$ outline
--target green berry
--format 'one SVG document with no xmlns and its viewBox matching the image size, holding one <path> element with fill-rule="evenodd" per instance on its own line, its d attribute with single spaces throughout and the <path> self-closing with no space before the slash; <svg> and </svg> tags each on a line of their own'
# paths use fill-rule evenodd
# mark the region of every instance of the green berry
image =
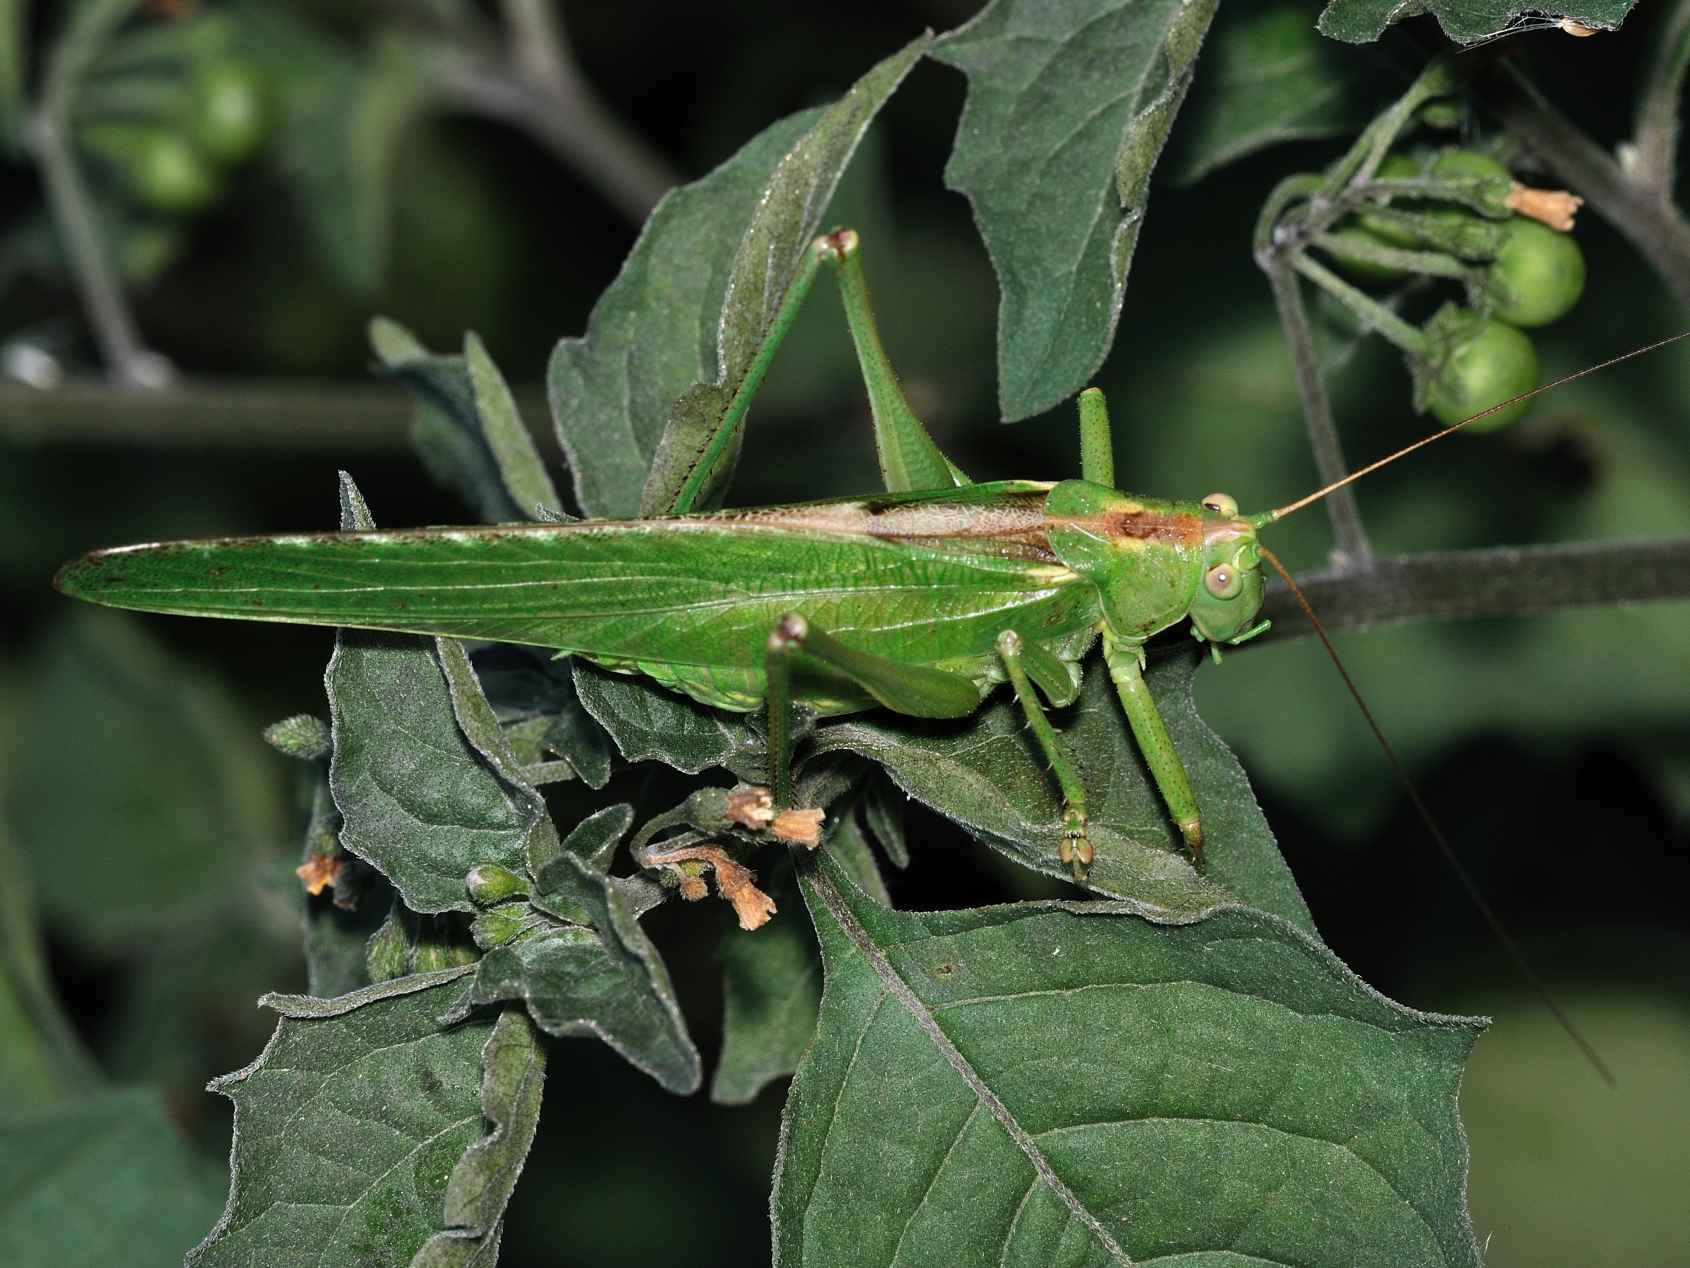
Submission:
<svg viewBox="0 0 1690 1268">
<path fill-rule="evenodd" d="M 192 134 L 203 152 L 220 165 L 233 165 L 247 160 L 261 147 L 268 130 L 264 75 L 253 65 L 237 58 L 219 58 L 200 66 L 192 83 Z"/>
<path fill-rule="evenodd" d="M 1448 310 L 1433 321 L 1442 324 L 1445 333 L 1436 352 L 1426 386 L 1426 403 L 1436 417 L 1450 426 L 1537 386 L 1539 368 L 1536 350 L 1528 337 L 1511 325 L 1464 310 Z M 1499 430 L 1523 416 L 1531 402 L 1523 401 L 1473 422 L 1467 430 L 1475 433 Z"/>
<path fill-rule="evenodd" d="M 1557 320 L 1571 309 L 1583 291 L 1586 266 L 1581 251 L 1572 238 L 1535 220 L 1516 216 L 1506 223 L 1504 241 L 1486 276 L 1496 316 L 1516 326 L 1537 327 Z"/>
</svg>

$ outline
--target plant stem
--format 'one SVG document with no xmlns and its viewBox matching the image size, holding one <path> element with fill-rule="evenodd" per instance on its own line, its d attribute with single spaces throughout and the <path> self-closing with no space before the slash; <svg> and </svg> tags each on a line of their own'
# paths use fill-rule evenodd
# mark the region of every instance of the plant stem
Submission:
<svg viewBox="0 0 1690 1268">
<path fill-rule="evenodd" d="M 1516 67 L 1506 65 L 1507 82 L 1492 91 L 1486 100 L 1507 128 L 1556 171 L 1559 176 L 1628 239 L 1659 274 L 1682 305 L 1690 308 L 1690 227 L 1662 188 L 1630 178 L 1618 162 L 1562 115 Z"/>
<path fill-rule="evenodd" d="M 1426 340 L 1421 331 L 1398 316 L 1388 308 L 1305 255 L 1299 254 L 1293 260 L 1292 267 L 1350 308 L 1369 326 L 1405 353 L 1416 356 L 1424 351 Z"/>
<path fill-rule="evenodd" d="M 1679 132 L 1679 113 L 1687 66 L 1690 62 L 1690 0 L 1677 0 L 1655 37 L 1654 50 L 1638 98 L 1633 155 L 1628 174 L 1635 183 L 1655 189 L 1670 202 L 1676 183 L 1676 155 Z"/>
<path fill-rule="evenodd" d="M 1321 233 L 1313 237 L 1312 244 L 1337 258 L 1415 273 L 1461 281 L 1469 280 L 1472 270 L 1454 257 L 1441 252 L 1404 249 L 1383 244 L 1366 243 L 1328 233 Z"/>
<path fill-rule="evenodd" d="M 1329 484 L 1341 479 L 1348 471 L 1336 429 L 1297 278 L 1286 256 L 1276 255 L 1265 264 L 1286 339 L 1320 483 Z M 1334 565 L 1340 572 L 1371 568 L 1373 556 L 1352 487 L 1343 487 L 1324 499 L 1334 535 Z"/>
<path fill-rule="evenodd" d="M 1535 615 L 1581 607 L 1690 598 L 1690 540 L 1604 542 L 1443 552 L 1380 558 L 1365 572 L 1335 567 L 1299 579 L 1298 583 L 1327 627 L 1361 629 L 1411 621 Z M 1257 642 L 1305 636 L 1312 633 L 1290 593 L 1280 585 L 1270 589 L 1262 612 L 1274 621 L 1274 628 Z"/>
<path fill-rule="evenodd" d="M 79 167 L 60 121 L 45 113 L 35 117 L 29 130 L 32 150 L 38 162 L 50 211 L 61 235 L 66 257 L 103 362 L 115 380 L 126 387 L 158 387 L 169 376 L 164 361 L 146 350 L 112 264 Z"/>
<path fill-rule="evenodd" d="M 501 59 L 472 54 L 449 55 L 436 67 L 440 87 L 460 105 L 522 129 L 577 172 L 633 223 L 642 223 L 658 200 L 680 180 L 667 161 L 616 116 L 585 80 L 569 53 L 567 41 L 550 5 L 543 0 L 502 0 L 501 8 L 510 36 L 508 53 Z"/>
</svg>

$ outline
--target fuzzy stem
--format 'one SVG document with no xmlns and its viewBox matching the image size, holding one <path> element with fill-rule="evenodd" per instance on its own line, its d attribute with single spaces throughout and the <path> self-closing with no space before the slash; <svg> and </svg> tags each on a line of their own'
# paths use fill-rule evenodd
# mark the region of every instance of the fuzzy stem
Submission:
<svg viewBox="0 0 1690 1268">
<path fill-rule="evenodd" d="M 1286 338 L 1320 484 L 1332 484 L 1348 472 L 1314 345 L 1300 288 L 1287 257 L 1277 255 L 1265 265 Z M 1341 570 L 1370 568 L 1372 551 L 1352 488 L 1344 486 L 1324 500 L 1334 535 L 1334 565 Z"/>
<path fill-rule="evenodd" d="M 1423 354 L 1426 340 L 1421 331 L 1398 316 L 1388 308 L 1337 276 L 1323 266 L 1303 255 L 1298 255 L 1291 264 L 1294 269 L 1350 308 L 1370 327 L 1408 355 Z"/>
</svg>

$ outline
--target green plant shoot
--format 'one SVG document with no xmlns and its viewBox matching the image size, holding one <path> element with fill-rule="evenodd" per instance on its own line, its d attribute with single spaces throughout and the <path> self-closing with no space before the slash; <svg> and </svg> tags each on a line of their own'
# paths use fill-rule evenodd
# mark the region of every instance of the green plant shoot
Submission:
<svg viewBox="0 0 1690 1268">
<path fill-rule="evenodd" d="M 1250 517 L 1222 492 L 1183 502 L 1117 491 L 1105 399 L 1095 387 L 1079 396 L 1083 472 L 1078 480 L 972 482 L 941 453 L 907 403 L 875 329 L 855 234 L 847 229 L 817 239 L 794 280 L 747 379 L 687 468 L 666 517 L 376 532 L 324 533 L 146 544 L 95 552 L 61 570 L 55 584 L 64 593 L 110 606 L 166 613 L 348 627 L 538 645 L 651 679 L 716 709 L 768 710 L 771 778 L 777 807 L 791 808 L 794 711 L 836 716 L 881 706 L 914 718 L 965 717 L 1002 683 L 1008 682 L 1064 798 L 1060 859 L 1082 880 L 1095 854 L 1087 836 L 1086 792 L 1045 714 L 1077 698 L 1083 658 L 1098 640 L 1129 724 L 1173 820 L 1194 857 L 1202 851 L 1202 819 L 1183 766 L 1142 676 L 1145 641 L 1184 620 L 1215 653 L 1264 633 L 1261 527 L 1331 491 Z M 763 373 L 823 265 L 836 270 L 869 396 L 885 493 L 869 497 L 700 513 L 696 508 L 713 492 Z"/>
</svg>

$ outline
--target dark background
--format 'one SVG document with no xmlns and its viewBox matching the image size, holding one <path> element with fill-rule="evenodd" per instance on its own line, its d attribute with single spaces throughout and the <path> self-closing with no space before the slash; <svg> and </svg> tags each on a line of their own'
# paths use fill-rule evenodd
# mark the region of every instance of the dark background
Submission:
<svg viewBox="0 0 1690 1268">
<path fill-rule="evenodd" d="M 1674 1263 L 1690 1259 L 1680 1202 L 1690 1165 L 1687 848 L 1690 843 L 1690 611 L 1671 604 L 1510 620 L 1408 626 L 1340 639 L 1352 670 L 1485 892 L 1621 1080 L 1606 1090 L 1512 971 L 1418 826 L 1318 647 L 1300 640 L 1241 650 L 1198 679 L 1199 707 L 1242 759 L 1328 942 L 1368 983 L 1416 1008 L 1495 1015 L 1465 1081 L 1474 1218 L 1492 1264 Z M 0 810 L 33 875 L 57 977 L 78 1029 L 116 1081 L 164 1083 L 175 1115 L 211 1160 L 227 1149 L 228 1104 L 199 1087 L 256 1055 L 271 1024 L 250 1002 L 265 989 L 304 989 L 296 940 L 294 768 L 259 741 L 258 726 L 292 712 L 320 711 L 328 632 L 78 612 L 48 588 L 54 567 L 90 547 L 151 538 L 323 527 L 332 523 L 334 470 L 349 467 L 384 525 L 463 522 L 471 514 L 424 475 L 406 450 L 398 387 L 355 399 L 344 437 L 304 437 L 273 412 L 70 409 L 7 392 L 0 404 Z M 638 228 L 522 132 L 472 116 L 436 115 L 406 136 L 389 266 L 375 294 L 348 289 L 313 251 L 276 172 L 256 165 L 194 229 L 190 251 L 136 300 L 143 330 L 192 382 L 367 383 L 365 321 L 386 312 L 443 350 L 477 329 L 547 437 L 540 376 L 557 337 L 578 334 Z M 1231 491 L 1248 510 L 1288 501 L 1315 483 L 1271 299 L 1248 254 L 1255 209 L 1279 176 L 1324 162 L 1334 144 L 1273 149 L 1187 188 L 1156 187 L 1113 353 L 1098 378 L 1113 404 L 1120 483 L 1167 497 Z M 597 1044 L 555 1044 L 543 1130 L 510 1214 L 507 1263 L 573 1265 L 756 1263 L 768 1257 L 766 1205 L 783 1084 L 743 1111 L 668 1097 Z M 1381 552 L 1690 533 L 1690 353 L 1675 349 L 1558 392 L 1502 436 L 1452 439 L 1363 485 L 1361 507 Z M 1079 469 L 1070 410 L 1005 428 L 994 422 L 995 283 L 966 206 L 940 179 L 964 90 L 957 72 L 925 63 L 882 114 L 835 206 L 864 232 L 866 265 L 891 353 L 943 447 L 978 476 L 1060 477 Z M 954 27 L 974 6 L 936 1 L 878 8 L 632 3 L 562 7 L 580 66 L 619 115 L 686 180 L 703 174 L 774 117 L 829 98 L 923 26 Z M 874 488 L 866 410 L 836 303 L 821 290 L 758 398 L 734 500 L 746 505 Z M 1539 339 L 1547 377 L 1679 330 L 1686 316 L 1608 226 L 1587 211 L 1578 225 L 1591 279 L 1581 306 Z M 1604 144 L 1621 137 L 1652 13 L 1640 11 L 1620 34 L 1575 42 L 1550 32 L 1517 41 L 1543 81 Z M 1044 891 L 928 813 L 912 807 L 913 868 L 890 879 L 900 905 L 952 907 Z M 1420 434 L 1399 357 L 1367 345 L 1333 382 L 1345 444 L 1358 464 Z M 719 1041 L 715 903 L 652 916 L 706 1057 Z M 30 278 L 0 292 L 0 338 L 46 330 L 71 364 L 88 356 L 69 288 Z M 1269 537 L 1295 570 L 1323 563 L 1326 523 L 1311 510 Z M 1372 56 L 1386 90 L 1405 81 L 1433 36 L 1428 21 Z M 372 38 L 383 11 L 300 4 L 353 42 Z M 40 208 L 32 175 L 0 169 L 0 218 Z M 184 441 L 184 421 L 214 434 Z"/>
</svg>

